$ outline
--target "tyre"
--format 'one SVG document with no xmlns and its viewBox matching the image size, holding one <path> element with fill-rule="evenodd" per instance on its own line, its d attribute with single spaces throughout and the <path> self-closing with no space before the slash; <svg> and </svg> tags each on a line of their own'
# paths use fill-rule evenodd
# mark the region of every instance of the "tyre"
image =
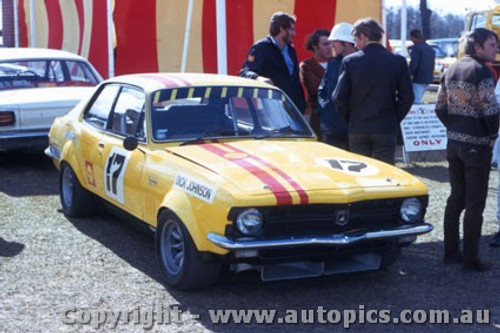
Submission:
<svg viewBox="0 0 500 333">
<path fill-rule="evenodd" d="M 64 163 L 61 166 L 59 187 L 60 199 L 63 212 L 66 216 L 75 218 L 89 216 L 95 213 L 96 205 L 95 201 L 91 193 L 84 189 L 79 182 L 72 168 L 68 164 Z"/>
<path fill-rule="evenodd" d="M 155 237 L 155 243 L 158 266 L 166 285 L 179 290 L 200 289 L 207 288 L 215 284 L 219 277 L 221 269 L 221 263 L 204 262 L 195 246 L 189 233 L 182 222 L 172 212 L 164 212 L 160 214 L 158 226 Z"/>
</svg>

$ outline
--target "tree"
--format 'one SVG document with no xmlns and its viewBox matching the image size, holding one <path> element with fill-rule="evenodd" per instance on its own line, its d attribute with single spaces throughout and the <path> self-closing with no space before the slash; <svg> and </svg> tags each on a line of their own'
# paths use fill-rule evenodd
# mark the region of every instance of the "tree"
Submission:
<svg viewBox="0 0 500 333">
<path fill-rule="evenodd" d="M 424 39 L 429 39 L 431 38 L 430 19 L 431 21 L 432 10 L 428 9 L 427 4 L 427 0 L 420 0 L 420 11 L 422 26 L 422 32 Z"/>
<path fill-rule="evenodd" d="M 432 12 L 430 19 L 430 37 L 435 38 L 445 38 L 452 37 L 459 38 L 464 30 L 465 24 L 465 17 L 458 15 L 448 14 L 445 16 L 441 16 L 436 12 Z M 401 7 L 392 7 L 387 10 L 386 22 L 387 34 L 390 39 L 400 39 L 401 25 Z M 421 11 L 415 7 L 409 6 L 407 9 L 407 29 L 408 33 L 412 29 L 422 27 L 424 35 L 427 39 L 423 25 Z M 407 40 L 410 36 L 406 36 Z"/>
</svg>

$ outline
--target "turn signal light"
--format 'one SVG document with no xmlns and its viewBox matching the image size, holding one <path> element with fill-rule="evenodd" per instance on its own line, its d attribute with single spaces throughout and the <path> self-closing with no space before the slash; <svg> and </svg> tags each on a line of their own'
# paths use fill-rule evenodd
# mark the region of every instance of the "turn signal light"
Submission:
<svg viewBox="0 0 500 333">
<path fill-rule="evenodd" d="M 12 125 L 14 124 L 16 120 L 14 111 L 0 111 L 0 126 L 5 126 Z"/>
</svg>

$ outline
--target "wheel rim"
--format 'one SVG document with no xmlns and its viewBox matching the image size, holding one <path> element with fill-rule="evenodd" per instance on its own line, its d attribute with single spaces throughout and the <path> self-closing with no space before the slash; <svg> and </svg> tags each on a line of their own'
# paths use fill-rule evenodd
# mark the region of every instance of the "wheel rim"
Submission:
<svg viewBox="0 0 500 333">
<path fill-rule="evenodd" d="M 73 182 L 74 180 L 73 175 L 69 167 L 64 167 L 63 173 L 62 176 L 62 197 L 65 207 L 70 207 L 72 203 L 73 197 L 74 188 L 73 187 Z"/>
<path fill-rule="evenodd" d="M 168 220 L 164 227 L 162 231 L 161 248 L 162 259 L 165 267 L 168 273 L 172 275 L 176 275 L 179 274 L 183 266 L 185 254 L 185 247 L 184 236 L 182 230 L 180 226 L 177 222 L 172 220 Z"/>
</svg>

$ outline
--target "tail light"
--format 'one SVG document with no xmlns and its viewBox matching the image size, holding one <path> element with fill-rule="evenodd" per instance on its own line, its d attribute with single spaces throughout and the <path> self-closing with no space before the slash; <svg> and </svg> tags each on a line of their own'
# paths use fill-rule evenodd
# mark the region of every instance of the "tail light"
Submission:
<svg viewBox="0 0 500 333">
<path fill-rule="evenodd" d="M 7 126 L 12 125 L 14 124 L 16 120 L 14 111 L 0 111 L 0 126 Z"/>
</svg>

